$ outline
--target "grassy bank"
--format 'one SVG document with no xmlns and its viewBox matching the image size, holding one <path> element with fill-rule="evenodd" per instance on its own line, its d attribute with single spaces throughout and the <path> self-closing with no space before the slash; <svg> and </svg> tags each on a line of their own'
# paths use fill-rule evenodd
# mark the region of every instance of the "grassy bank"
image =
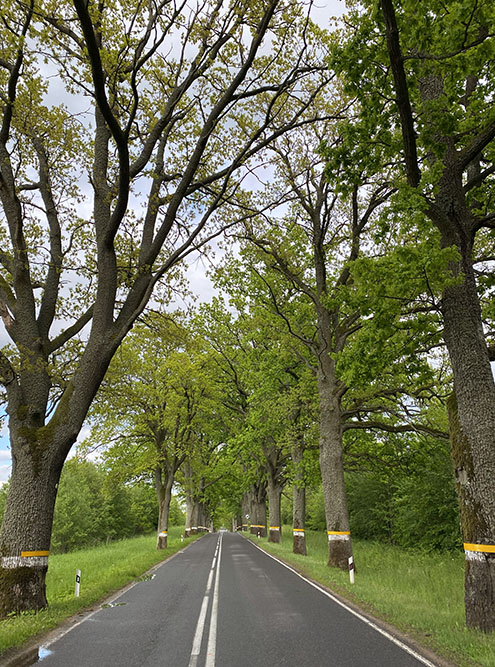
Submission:
<svg viewBox="0 0 495 667">
<path fill-rule="evenodd" d="M 47 578 L 47 595 L 50 606 L 37 614 L 26 613 L 0 622 L 0 655 L 9 648 L 20 645 L 39 634 L 51 629 L 80 610 L 91 606 L 136 579 L 150 568 L 179 550 L 194 538 L 179 540 L 183 529 L 179 527 L 173 527 L 169 529 L 168 549 L 163 551 L 155 550 L 156 536 L 152 535 L 128 539 L 95 548 L 81 550 L 70 553 L 50 556 Z M 81 570 L 80 596 L 75 599 L 74 592 L 76 568 Z"/>
<path fill-rule="evenodd" d="M 271 544 L 265 539 L 251 539 L 270 552 L 293 565 L 304 574 L 354 601 L 377 617 L 381 618 L 413 637 L 420 643 L 462 666 L 481 665 L 485 667 L 495 667 L 495 636 L 467 630 L 464 625 L 463 587 L 464 573 L 464 554 L 440 553 L 431 554 L 409 551 L 388 545 L 368 542 L 353 541 L 354 551 L 357 570 L 354 585 L 350 585 L 348 573 L 336 571 L 326 566 L 327 556 L 326 535 L 307 531 L 307 557 L 292 554 L 292 528 L 287 526 L 283 529 L 283 540 L 281 544 Z"/>
</svg>

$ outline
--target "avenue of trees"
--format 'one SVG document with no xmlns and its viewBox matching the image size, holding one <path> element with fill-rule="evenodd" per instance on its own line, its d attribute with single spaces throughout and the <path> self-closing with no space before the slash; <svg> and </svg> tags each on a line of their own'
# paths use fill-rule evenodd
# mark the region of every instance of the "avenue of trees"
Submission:
<svg viewBox="0 0 495 667">
<path fill-rule="evenodd" d="M 106 477 L 100 483 L 110 513 L 121 502 L 116 487 L 138 503 L 138 488 L 153 490 L 158 549 L 166 546 L 174 484 L 186 508 L 186 533 L 233 521 L 239 528 L 279 541 L 288 495 L 291 500 L 294 551 L 304 554 L 306 527 L 324 529 L 328 537 L 328 566 L 346 568 L 352 549 L 351 535 L 389 540 L 407 547 L 464 548 L 466 557 L 466 624 L 486 631 L 495 631 L 495 386 L 490 362 L 493 360 L 495 6 L 489 0 L 348 1 L 348 14 L 332 33 L 316 25 L 307 17 L 310 8 L 295 0 L 221 1 L 192 6 L 168 1 L 148 7 L 79 1 L 29 4 L 13 1 L 1 7 L 0 98 L 0 199 L 2 204 L 0 310 L 10 342 L 0 354 L 13 462 L 0 537 L 0 614 L 46 606 L 44 587 L 59 475 L 86 418 L 92 430 L 85 449 L 98 451 Z M 219 295 L 186 311 L 178 312 L 176 296 L 186 291 L 182 278 L 190 253 L 201 252 L 212 262 L 211 277 Z M 69 461 L 71 474 L 104 474 L 91 463 L 85 472 Z M 212 243 L 219 239 L 221 261 L 213 258 Z M 63 540 L 55 530 L 52 545 L 62 548 Z"/>
</svg>

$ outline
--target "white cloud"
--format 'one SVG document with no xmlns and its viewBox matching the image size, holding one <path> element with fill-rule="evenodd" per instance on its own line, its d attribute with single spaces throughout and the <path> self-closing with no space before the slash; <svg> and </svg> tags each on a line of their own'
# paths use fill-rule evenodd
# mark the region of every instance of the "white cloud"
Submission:
<svg viewBox="0 0 495 667">
<path fill-rule="evenodd" d="M 11 466 L 10 464 L 8 465 L 0 465 L 0 486 L 1 486 L 7 482 L 10 476 L 11 472 Z"/>
</svg>

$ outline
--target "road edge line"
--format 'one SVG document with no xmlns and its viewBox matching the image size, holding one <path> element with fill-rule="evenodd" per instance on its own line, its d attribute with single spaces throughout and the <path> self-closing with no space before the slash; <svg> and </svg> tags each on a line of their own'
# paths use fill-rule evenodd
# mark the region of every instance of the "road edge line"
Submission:
<svg viewBox="0 0 495 667">
<path fill-rule="evenodd" d="M 40 634 L 37 638 L 28 640 L 24 647 L 13 647 L 6 650 L 0 657 L 0 667 L 24 667 L 35 663 L 34 659 L 38 654 L 39 648 L 46 648 L 63 637 L 82 623 L 100 611 L 103 605 L 112 603 L 141 581 L 136 579 L 114 593 L 100 599 L 85 609 L 81 609 L 73 615 L 61 621 L 59 626 Z M 144 577 L 151 574 L 197 542 L 205 536 L 203 535 L 153 566 L 139 576 Z M 75 621 L 76 617 L 83 615 L 79 620 Z M 97 605 L 96 609 L 91 608 Z M 70 627 L 64 627 L 70 624 Z"/>
<path fill-rule="evenodd" d="M 349 601 L 345 601 L 334 593 L 329 590 L 322 584 L 313 580 L 302 574 L 292 566 L 275 556 L 258 545 L 250 539 L 241 535 L 248 542 L 263 553 L 294 573 L 300 578 L 329 598 L 334 602 L 352 614 L 360 620 L 406 652 L 418 660 L 427 667 L 453 667 L 453 663 L 449 662 L 445 659 L 438 656 L 442 662 L 432 662 L 416 650 L 393 635 L 392 633 L 378 625 L 378 620 L 373 617 L 373 621 L 365 615 L 363 611 L 355 609 L 351 606 Z"/>
</svg>

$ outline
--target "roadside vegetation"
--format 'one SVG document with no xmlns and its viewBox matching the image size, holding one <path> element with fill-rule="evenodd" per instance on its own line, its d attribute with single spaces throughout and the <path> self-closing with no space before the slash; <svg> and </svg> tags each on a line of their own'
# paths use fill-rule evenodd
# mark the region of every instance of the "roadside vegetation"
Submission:
<svg viewBox="0 0 495 667">
<path fill-rule="evenodd" d="M 294 553 L 313 555 L 305 529 L 325 534 L 325 576 L 338 582 L 359 539 L 413 551 L 413 561 L 454 560 L 465 546 L 465 627 L 495 634 L 495 385 L 491 363 L 495 361 L 495 114 L 495 4 L 486 0 L 424 0 L 421 13 L 413 2 L 346 0 L 346 16 L 319 24 L 310 15 L 312 0 L 225 1 L 197 3 L 97 3 L 93 0 L 30 3 L 8 0 L 0 6 L 0 339 L 0 412 L 7 422 L 13 463 L 9 485 L 0 491 L 0 620 L 47 608 L 45 580 L 49 557 L 154 531 L 158 550 L 168 547 L 168 528 L 181 521 L 186 536 L 231 524 L 278 544 L 284 520 L 295 529 Z M 433 636 L 432 585 L 423 604 L 413 603 L 422 620 L 403 618 L 408 602 L 388 596 L 378 566 L 368 571 L 398 614 L 398 622 Z M 461 599 L 462 577 L 445 577 L 442 589 Z M 74 460 L 68 454 L 87 435 Z M 293 499 L 284 517 L 283 496 Z M 457 615 L 445 625 L 462 628 Z"/>
<path fill-rule="evenodd" d="M 170 528 L 167 550 L 156 550 L 156 534 L 125 539 L 94 547 L 51 556 L 46 582 L 47 588 L 48 608 L 39 612 L 25 612 L 19 615 L 13 615 L 0 623 L 0 655 L 10 648 L 20 646 L 27 641 L 52 629 L 71 616 L 85 609 L 98 607 L 100 601 L 140 577 L 152 567 L 171 556 L 197 537 L 193 537 L 181 539 L 183 528 L 175 526 Z M 76 568 L 81 570 L 80 596 L 76 598 L 74 594 Z"/>
<path fill-rule="evenodd" d="M 292 553 L 292 526 L 283 526 L 283 537 L 280 543 L 272 543 L 262 538 L 250 537 L 256 544 L 292 566 L 304 575 L 328 587 L 338 594 L 356 603 L 363 609 L 401 630 L 420 643 L 462 667 L 477 665 L 491 667 L 495 666 L 495 636 L 465 628 L 464 603 L 462 585 L 464 573 L 464 554 L 460 551 L 426 552 L 422 550 L 405 549 L 378 541 L 352 540 L 357 570 L 354 585 L 350 584 L 348 572 L 326 567 L 327 548 L 325 532 L 307 531 L 308 556 L 303 556 Z"/>
</svg>

